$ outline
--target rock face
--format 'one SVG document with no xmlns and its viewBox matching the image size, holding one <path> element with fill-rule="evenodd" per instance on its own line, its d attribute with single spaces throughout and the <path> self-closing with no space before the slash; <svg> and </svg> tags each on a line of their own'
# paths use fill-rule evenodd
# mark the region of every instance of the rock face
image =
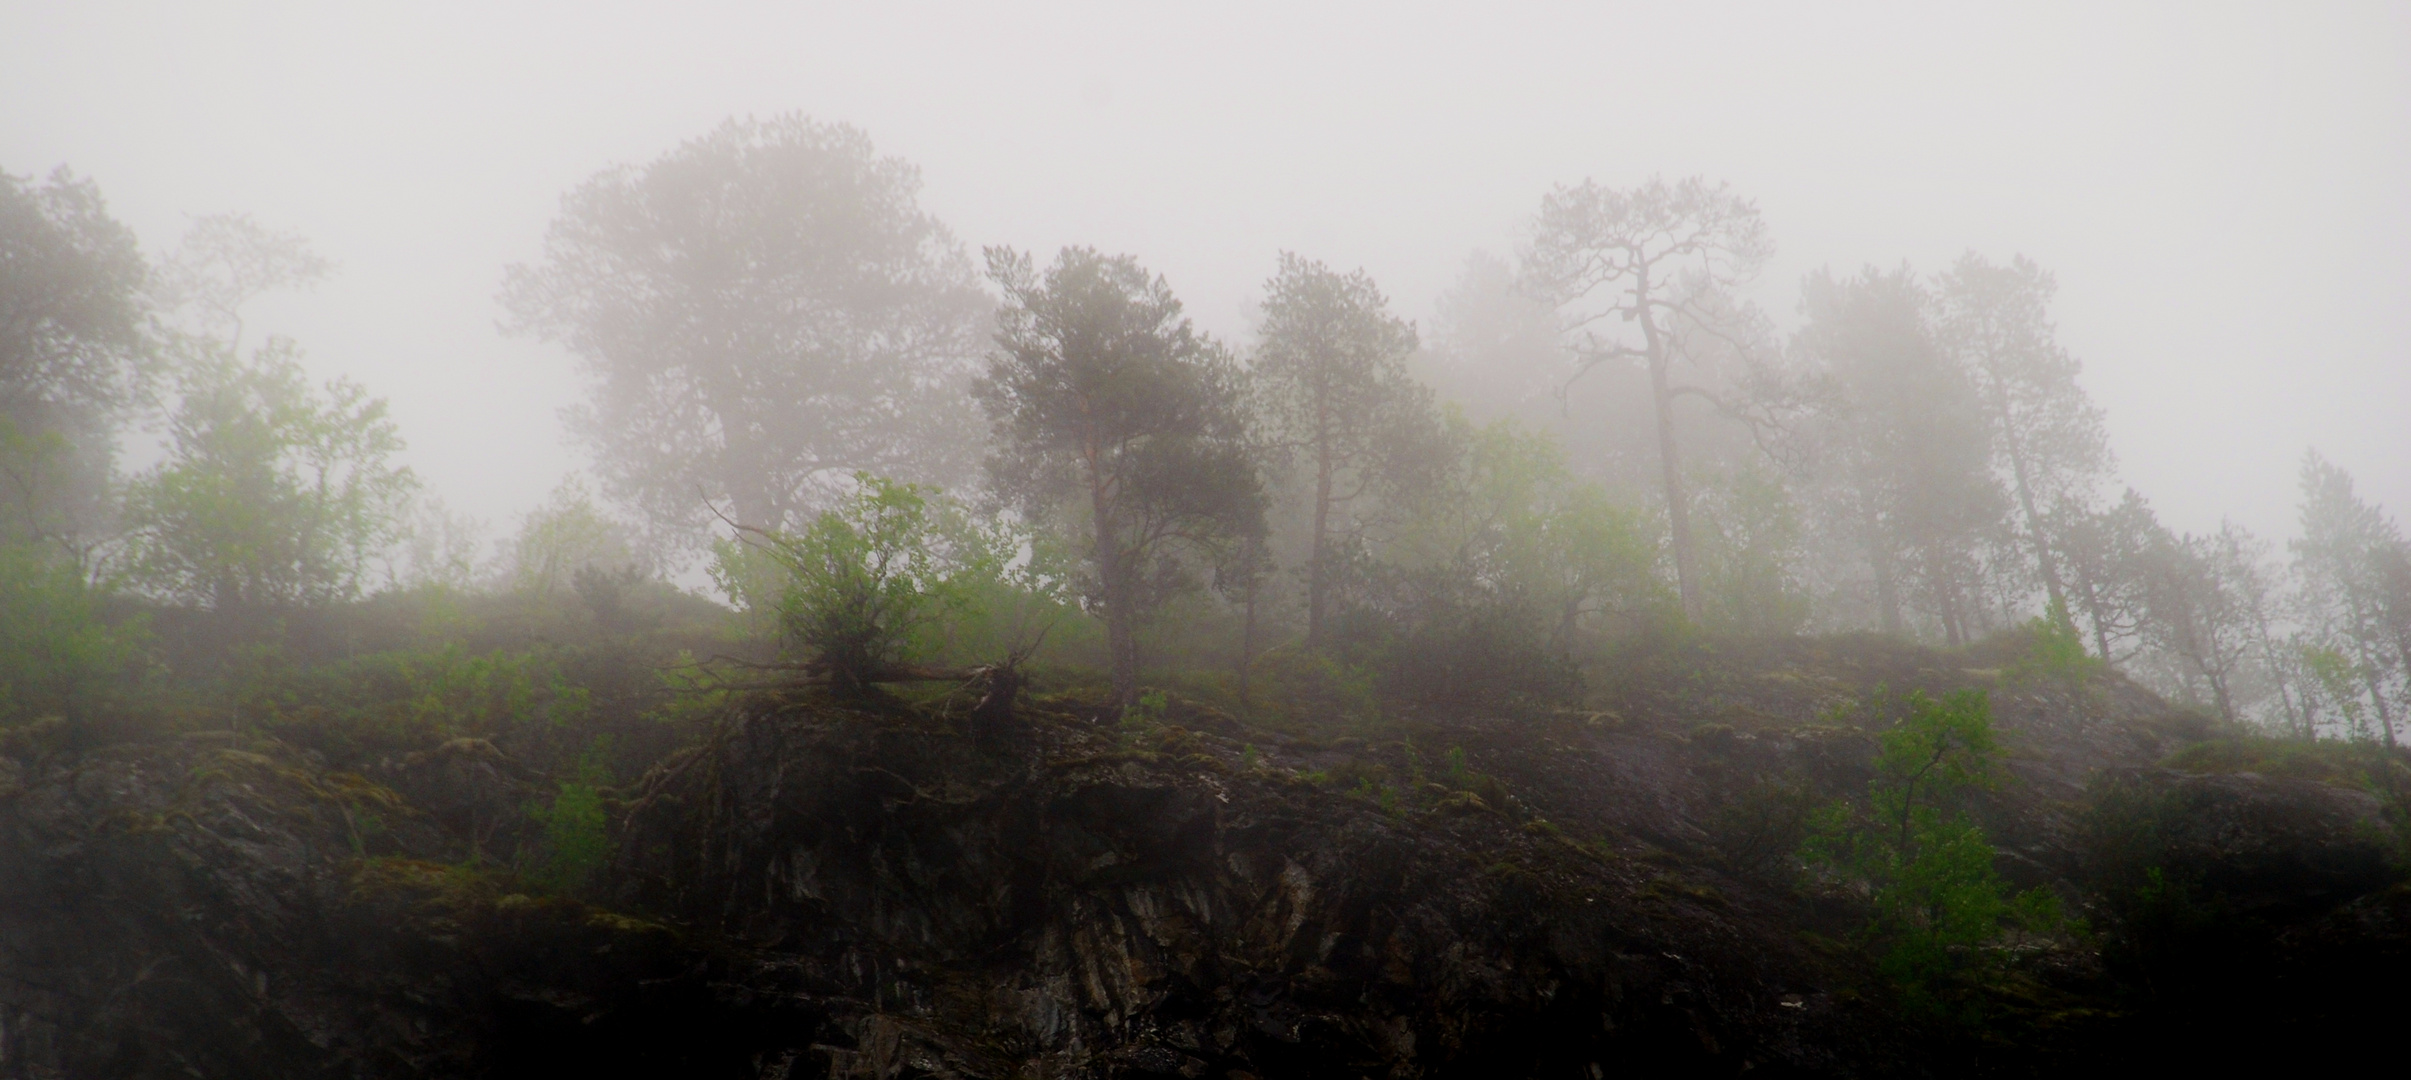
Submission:
<svg viewBox="0 0 2411 1080">
<path fill-rule="evenodd" d="M 575 903 L 495 895 L 454 865 L 467 851 L 394 793 L 356 776 L 329 773 L 279 745 L 225 738 L 110 750 L 51 768 L 0 799 L 0 1076 L 13 1078 L 475 1076 L 543 1062 L 710 1063 L 726 1042 L 662 1038 L 671 1023 L 709 1034 L 742 1013 L 712 1008 L 693 954 L 659 926 L 600 914 Z"/>
<path fill-rule="evenodd" d="M 2242 774 L 2180 775 L 2161 772 L 2151 777 L 2129 779 L 2156 787 L 2164 800 L 2155 861 L 2170 873 L 2192 880 L 2247 914 L 2318 909 L 2386 885 L 2398 876 L 2389 862 L 2389 835 L 2380 800 L 2369 792 L 2305 780 Z"/>
<path fill-rule="evenodd" d="M 984 755 L 944 729 L 797 708 L 749 715 L 706 750 L 657 776 L 630 819 L 631 904 L 670 912 L 775 961 L 759 991 L 811 999 L 854 1038 L 851 1050 L 775 1047 L 779 1055 L 823 1054 L 833 1075 L 956 1075 L 1375 1076 L 1580 1075 L 1639 1066 L 1699 1076 L 1745 1071 L 1840 1072 L 1876 1042 L 1823 993 L 1834 975 L 1779 927 L 1707 889 L 1533 819 L 1519 825 L 1473 796 L 1415 811 L 1338 795 L 1289 771 L 1304 755 L 1248 752 L 1240 742 L 1171 728 L 1136 738 L 1078 721 L 1040 724 L 1022 752 Z"/>
<path fill-rule="evenodd" d="M 1781 870 L 1802 805 L 1864 788 L 1872 736 L 1831 710 L 1876 684 L 1989 677 L 1931 670 L 1932 654 L 1896 649 L 1858 671 L 1794 645 L 1671 695 L 1634 694 L 1599 713 L 1420 721 L 1368 743 L 1277 735 L 1198 708 L 1117 724 L 1067 699 L 1027 704 L 1005 733 L 920 711 L 759 694 L 612 803 L 617 855 L 576 899 L 538 896 L 495 864 L 532 833 L 522 813 L 545 785 L 487 743 L 450 743 L 354 776 L 264 737 L 198 736 L 28 763 L 0 758 L 0 1077 L 472 1077 L 533 1075 L 928 1078 L 1830 1076 L 2031 1073 L 2054 1038 L 2081 1048 L 2167 1037 L 2169 1026 L 2116 1026 L 2137 1004 L 2104 989 L 2099 958 L 2051 991 L 2092 1026 L 1967 1050 L 1898 1009 L 1844 940 L 1852 912 L 1800 896 Z M 2015 778 L 1978 808 L 2008 875 L 2084 898 L 2098 875 L 2083 805 L 2104 782 L 2129 784 L 2156 810 L 2133 850 L 2257 926 L 2253 993 L 2308 1001 L 2405 957 L 2411 914 L 2370 796 L 2308 781 L 2170 772 L 2152 765 L 2193 735 L 2154 701 L 2116 684 L 2003 688 L 1994 703 Z M 2249 1005 L 2306 1040 L 2328 1031 L 2257 996 Z"/>
</svg>

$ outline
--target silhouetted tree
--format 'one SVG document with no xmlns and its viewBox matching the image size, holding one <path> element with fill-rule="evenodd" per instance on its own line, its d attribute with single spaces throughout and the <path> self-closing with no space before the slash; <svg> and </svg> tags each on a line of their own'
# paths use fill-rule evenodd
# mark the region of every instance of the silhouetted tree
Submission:
<svg viewBox="0 0 2411 1080">
<path fill-rule="evenodd" d="M 641 509 L 656 529 L 684 546 L 695 543 L 713 500 L 728 500 L 742 523 L 780 529 L 839 491 L 856 469 L 923 483 L 955 484 L 969 476 L 977 425 L 962 387 L 969 374 L 985 305 L 970 263 L 951 233 L 916 205 L 919 172 L 901 159 L 877 156 L 868 137 L 854 128 L 787 115 L 765 120 L 732 120 L 644 166 L 606 169 L 566 195 L 539 264 L 510 267 L 501 297 L 512 329 L 564 344 L 580 357 L 594 385 L 587 405 L 572 415 L 573 428 L 594 450 L 606 492 Z"/>
<path fill-rule="evenodd" d="M 2161 529 L 2145 560 L 2146 637 L 2181 665 L 2189 684 L 2196 679 L 2209 690 L 2211 703 L 2222 718 L 2233 722 L 2239 715 L 2232 682 L 2258 640 L 2256 613 L 2262 609 L 2269 588 L 2259 569 L 2260 544 L 2240 527 L 2226 522 L 2219 533 L 2208 536 L 2175 535 Z"/>
<path fill-rule="evenodd" d="M 96 185 L 61 168 L 41 184 L 0 171 L 0 486 L 0 543 L 38 543 L 82 565 L 103 529 L 114 450 L 113 429 L 124 410 L 145 398 L 150 353 L 144 327 L 146 267 L 130 231 L 110 217 Z"/>
<path fill-rule="evenodd" d="M 2134 639 L 2142 631 L 2146 610 L 2148 583 L 2142 569 L 2155 538 L 2165 532 L 2143 496 L 2129 487 L 2117 504 L 2107 509 L 2095 509 L 2073 498 L 2063 498 L 2053 511 L 2048 534 L 2058 537 L 2072 616 L 2082 616 L 2091 628 L 2101 659 L 2115 664 L 2127 657 L 2117 649 L 2117 643 Z"/>
<path fill-rule="evenodd" d="M 2305 604 L 2323 648 L 2347 663 L 2358 680 L 2389 749 L 2395 745 L 2394 716 L 2401 699 L 2397 679 L 2411 669 L 2411 643 L 2387 624 L 2397 608 L 2388 597 L 2390 553 L 2404 544 L 2398 528 L 2378 508 L 2362 501 L 2354 492 L 2351 475 L 2314 453 L 2307 454 L 2301 468 L 2302 536 L 2291 544 Z"/>
<path fill-rule="evenodd" d="M 1386 299 L 1363 271 L 1341 276 L 1322 264 L 1284 252 L 1278 274 L 1266 284 L 1260 343 L 1254 370 L 1273 441 L 1303 460 L 1310 484 L 1310 543 L 1307 567 L 1307 642 L 1321 644 L 1341 535 L 1353 532 L 1351 514 L 1368 494 L 1376 499 L 1435 470 L 1440 430 L 1430 391 L 1409 376 L 1405 360 L 1417 345 L 1413 326 L 1388 313 Z"/>
<path fill-rule="evenodd" d="M 1802 308 L 1807 320 L 1795 339 L 1795 348 L 1826 384 L 1821 463 L 1833 491 L 1830 512 L 1853 524 L 1869 561 L 1882 627 L 1900 633 L 1905 587 L 1914 584 L 1949 643 L 1958 645 L 1970 637 L 1980 546 L 2002 516 L 2003 503 L 1991 469 L 1991 454 L 1980 401 L 1962 371 L 1944 354 L 1932 331 L 1929 297 L 1908 268 L 1887 272 L 1868 269 L 1846 280 L 1821 270 L 1804 280 Z"/>
<path fill-rule="evenodd" d="M 988 374 L 976 386 L 997 438 L 989 473 L 998 491 L 1016 502 L 1031 520 L 1084 524 L 1088 596 L 1105 621 L 1113 690 L 1120 704 L 1130 704 L 1137 696 L 1136 624 L 1166 596 L 1194 584 L 1182 554 L 1219 552 L 1263 530 L 1263 498 L 1249 443 L 1239 370 L 1221 347 L 1194 331 L 1168 286 L 1128 256 L 1106 257 L 1089 248 L 1066 248 L 1042 275 L 1026 255 L 994 247 L 987 252 L 991 276 L 1005 295 Z"/>
<path fill-rule="evenodd" d="M 2022 255 L 1999 267 L 1970 252 L 1939 279 L 1940 337 L 1959 359 L 1982 402 L 1994 454 L 2003 465 L 2021 517 L 2020 530 L 2051 603 L 2065 609 L 2069 601 L 2043 511 L 2065 497 L 2087 502 L 2112 464 L 2102 414 L 2076 380 L 2082 365 L 2058 345 L 2046 309 L 2056 286 L 2052 276 Z"/>
<path fill-rule="evenodd" d="M 1697 621 L 1702 615 L 1699 574 L 1674 420 L 1674 402 L 1685 394 L 1699 396 L 1731 410 L 1706 386 L 1674 384 L 1670 372 L 1677 361 L 1697 362 L 1703 350 L 1739 341 L 1735 316 L 1748 313 L 1733 301 L 1732 290 L 1752 278 L 1772 248 L 1754 203 L 1694 177 L 1671 185 L 1657 178 L 1631 190 L 1608 189 L 1591 182 L 1557 189 L 1543 199 L 1524 267 L 1526 287 L 1566 312 L 1581 368 L 1620 362 L 1639 362 L 1649 374 L 1661 471 L 1680 597 L 1685 616 Z M 1614 327 L 1631 324 L 1639 340 Z"/>
</svg>

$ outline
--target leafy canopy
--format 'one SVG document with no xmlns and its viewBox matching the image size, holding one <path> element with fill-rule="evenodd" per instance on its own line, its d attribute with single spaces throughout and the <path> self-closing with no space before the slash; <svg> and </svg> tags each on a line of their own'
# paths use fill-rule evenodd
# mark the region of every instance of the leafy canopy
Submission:
<svg viewBox="0 0 2411 1080">
<path fill-rule="evenodd" d="M 945 622 L 967 615 L 983 584 L 1001 576 L 1014 547 L 999 530 L 975 524 L 959 505 L 929 489 L 858 473 L 854 493 L 794 534 L 754 529 L 744 531 L 752 549 L 784 571 L 784 588 L 776 609 L 783 638 L 809 656 L 811 665 L 839 691 L 859 691 L 924 655 L 934 644 L 932 632 Z M 725 544 L 714 575 L 736 600 L 745 594 L 743 552 Z"/>
<path fill-rule="evenodd" d="M 574 432 L 594 450 L 605 493 L 640 508 L 662 537 L 683 546 L 700 540 L 711 500 L 731 505 L 738 520 L 766 529 L 790 528 L 843 489 L 855 469 L 943 484 L 969 478 L 977 425 L 960 385 L 968 378 L 986 305 L 971 263 L 950 231 L 918 206 L 919 171 L 907 161 L 879 154 L 860 129 L 788 114 L 762 119 L 733 120 L 642 165 L 607 168 L 565 195 L 538 263 L 510 267 L 501 296 L 511 329 L 565 345 L 581 360 L 592 387 L 586 406 L 570 414 Z"/>
<path fill-rule="evenodd" d="M 1938 700 L 1918 690 L 1899 703 L 1899 719 L 1879 734 L 1868 796 L 1863 804 L 1835 803 L 1819 814 L 1803 852 L 1810 863 L 1865 882 L 1870 890 L 1870 918 L 1864 933 L 1884 948 L 1882 966 L 1915 1004 L 1938 1008 L 1952 980 L 1982 965 L 1982 950 L 2012 922 L 2035 929 L 2054 929 L 2060 922 L 2056 895 L 2040 888 L 2010 899 L 1993 867 L 1995 850 L 1964 810 L 1967 795 L 1998 785 L 2000 752 L 1993 733 L 1987 696 L 1982 690 L 1962 690 Z"/>
<path fill-rule="evenodd" d="M 158 595 L 224 611 L 344 601 L 359 594 L 369 560 L 400 537 L 410 498 L 420 485 L 413 472 L 392 462 L 404 445 L 382 402 L 346 379 L 311 387 L 288 340 L 272 339 L 249 362 L 221 352 L 196 361 L 182 373 L 185 398 L 170 421 L 168 459 L 132 481 L 126 499 L 132 574 L 136 584 Z"/>
</svg>

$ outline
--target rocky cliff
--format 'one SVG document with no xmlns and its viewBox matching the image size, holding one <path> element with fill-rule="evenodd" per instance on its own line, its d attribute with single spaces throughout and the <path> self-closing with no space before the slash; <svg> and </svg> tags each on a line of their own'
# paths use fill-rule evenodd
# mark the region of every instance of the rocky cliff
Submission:
<svg viewBox="0 0 2411 1080">
<path fill-rule="evenodd" d="M 1790 874 L 1787 809 L 1863 787 L 1873 737 L 1838 709 L 1878 686 L 1990 686 L 2015 777 L 1980 808 L 2012 880 L 2057 888 L 2082 909 L 2113 873 L 2093 812 L 2105 790 L 2138 793 L 2159 817 L 2126 839 L 2125 858 L 2189 883 L 2260 985 L 2334 990 L 2400 962 L 2410 924 L 2378 798 L 2332 782 L 2161 766 L 2210 732 L 2115 678 L 2079 685 L 2013 678 L 1926 650 L 1859 642 L 1791 642 L 1689 660 L 1684 676 L 1636 671 L 1600 711 L 1509 717 L 1426 717 L 1353 734 L 1271 732 L 1180 702 L 1116 721 L 1075 695 L 1026 697 L 1008 729 L 973 733 L 943 710 L 760 692 L 612 802 L 614 857 L 574 898 L 542 895 L 492 864 L 545 784 L 485 744 L 453 743 L 349 773 L 264 737 L 205 734 L 0 765 L 0 1077 L 674 1075 L 704 1077 L 1369 1077 L 2028 1073 L 2126 1061 L 2177 1025 L 2136 991 L 2131 969 L 2168 958 L 2072 943 L 2032 945 L 2012 961 L 2012 989 L 1980 1031 L 1902 1012 L 1850 946 L 1851 899 Z M 2256 1014 L 2299 1037 L 2334 1040 L 2336 1026 L 2279 1005 Z"/>
</svg>

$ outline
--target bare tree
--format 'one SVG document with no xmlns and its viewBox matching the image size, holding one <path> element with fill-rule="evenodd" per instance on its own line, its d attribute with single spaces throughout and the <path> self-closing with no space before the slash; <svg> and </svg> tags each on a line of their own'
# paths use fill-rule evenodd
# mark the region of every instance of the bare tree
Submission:
<svg viewBox="0 0 2411 1080">
<path fill-rule="evenodd" d="M 2145 582 L 2141 569 L 2155 537 L 2164 531 L 2144 498 L 2130 487 L 2115 506 L 2101 511 L 2073 498 L 2064 498 L 2053 508 L 2049 531 L 2059 539 L 2068 589 L 2071 594 L 2071 615 L 2084 617 L 2093 631 L 2097 650 L 2104 661 L 2119 663 L 2134 651 L 2118 652 L 2119 642 L 2131 642 L 2140 635 L 2145 617 Z"/>
<path fill-rule="evenodd" d="M 1638 363 L 1648 370 L 1658 450 L 1680 598 L 1685 615 L 1695 621 L 1702 617 L 1699 571 L 1674 422 L 1675 400 L 1691 394 L 1725 406 L 1707 386 L 1675 383 L 1671 373 L 1676 362 L 1694 362 L 1709 342 L 1733 343 L 1731 291 L 1752 278 L 1772 250 L 1767 231 L 1753 203 L 1696 177 L 1670 184 L 1655 178 L 1631 190 L 1606 189 L 1590 181 L 1557 189 L 1543 199 L 1525 261 L 1525 286 L 1560 308 L 1575 339 L 1578 371 L 1609 363 Z"/>
</svg>

